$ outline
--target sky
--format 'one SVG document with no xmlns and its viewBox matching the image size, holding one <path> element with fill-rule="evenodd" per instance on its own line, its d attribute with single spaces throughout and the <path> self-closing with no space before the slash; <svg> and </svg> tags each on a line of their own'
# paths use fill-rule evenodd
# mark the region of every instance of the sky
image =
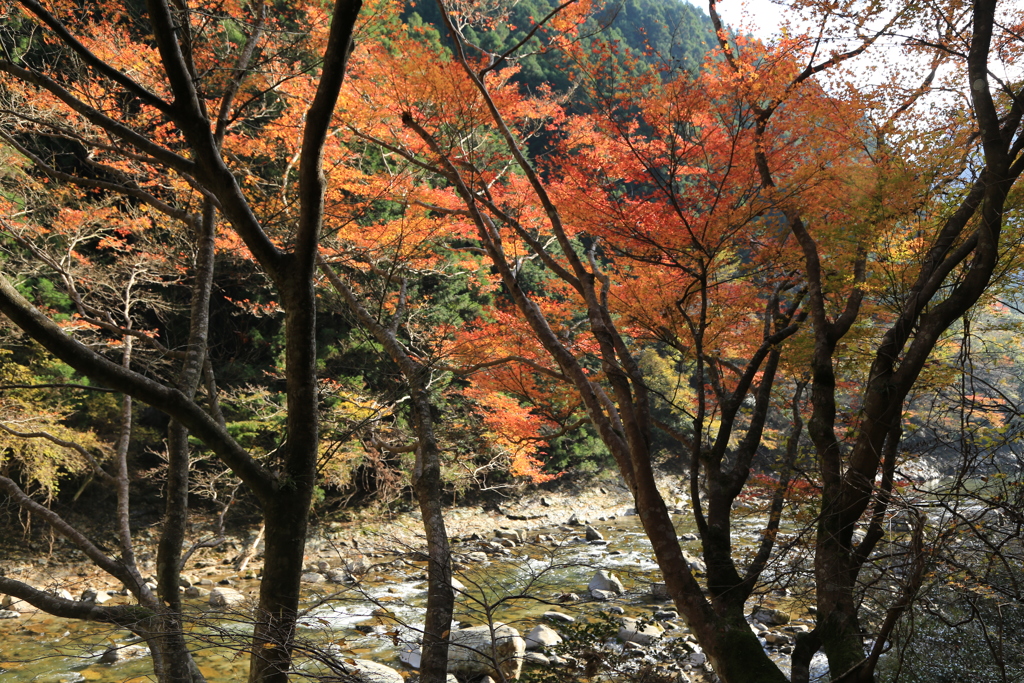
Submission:
<svg viewBox="0 0 1024 683">
<path fill-rule="evenodd" d="M 750 34 L 762 39 L 767 39 L 778 30 L 782 15 L 782 8 L 768 0 L 719 0 L 717 6 L 719 13 L 726 24 L 744 34 Z M 700 8 L 707 14 L 708 5 L 706 0 L 688 0 L 691 4 Z"/>
</svg>

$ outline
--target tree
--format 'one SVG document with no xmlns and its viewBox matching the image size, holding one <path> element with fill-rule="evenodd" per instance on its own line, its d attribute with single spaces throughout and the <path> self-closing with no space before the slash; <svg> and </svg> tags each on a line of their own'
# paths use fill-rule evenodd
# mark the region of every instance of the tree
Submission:
<svg viewBox="0 0 1024 683">
<path fill-rule="evenodd" d="M 168 510 L 161 542 L 156 596 L 132 572 L 130 559 L 95 558 L 140 596 L 140 610 L 83 605 L 54 598 L 8 578 L 0 579 L 2 590 L 57 614 L 113 621 L 169 641 L 166 662 L 155 660 L 159 677 L 172 682 L 202 680 L 182 648 L 177 585 L 187 491 L 187 434 L 198 438 L 221 458 L 259 499 L 266 517 L 266 557 L 250 666 L 251 681 L 285 681 L 290 663 L 306 529 L 318 455 L 315 273 L 325 199 L 323 152 L 345 70 L 360 2 L 338 2 L 329 16 L 321 6 L 297 6 L 275 17 L 263 2 L 229 8 L 148 3 L 143 16 L 133 8 L 46 8 L 30 0 L 9 11 L 14 18 L 4 36 L 5 57 L 0 64 L 9 103 L 4 138 L 55 182 L 110 195 L 177 220 L 192 230 L 197 257 L 190 344 L 184 367 L 170 379 L 138 372 L 77 341 L 31 304 L 4 277 L 0 282 L 0 309 L 20 329 L 74 369 L 98 383 L 154 406 L 173 418 Z M 275 463 L 259 463 L 232 438 L 218 416 L 195 400 L 205 353 L 204 335 L 213 239 L 223 220 L 270 280 L 285 311 L 287 435 Z M 235 146 L 249 138 L 235 133 L 246 118 L 274 112 L 276 79 L 294 77 L 291 60 L 311 59 L 297 73 L 310 103 L 304 114 L 280 123 L 302 138 L 297 160 L 297 216 L 275 223 L 273 207 L 250 184 L 252 167 L 243 162 L 259 159 L 260 150 Z M 43 140 L 66 142 L 100 163 L 62 169 L 28 146 Z M 88 553 L 92 545 L 81 535 L 71 537 Z"/>
<path fill-rule="evenodd" d="M 996 2 L 977 2 L 966 12 L 937 3 L 926 8 L 948 32 L 921 34 L 914 46 L 936 53 L 933 63 L 955 69 L 958 87 L 970 84 L 971 104 L 934 119 L 917 111 L 936 77 L 872 92 L 825 79 L 886 34 L 924 30 L 913 7 L 839 12 L 840 26 L 867 37 L 860 45 L 819 58 L 832 9 L 825 11 L 820 37 L 796 36 L 768 49 L 730 38 L 718 22 L 722 58 L 701 78 L 653 74 L 619 90 L 621 61 L 577 51 L 576 31 L 587 19 L 586 7 L 568 6 L 552 20 L 557 45 L 571 54 L 594 91 L 595 111 L 569 118 L 554 101 L 524 96 L 508 85 L 510 56 L 479 55 L 453 11 L 444 19 L 455 48 L 452 57 L 410 44 L 396 61 L 383 49 L 353 67 L 358 99 L 347 104 L 352 129 L 431 175 L 404 195 L 411 201 L 426 201 L 462 231 L 470 222 L 521 330 L 528 330 L 532 354 L 517 354 L 522 367 L 571 387 L 630 488 L 671 594 L 723 681 L 785 681 L 747 626 L 744 606 L 775 549 L 779 519 L 803 426 L 802 387 L 809 382 L 811 407 L 807 426 L 822 494 L 814 545 L 818 626 L 797 642 L 793 680 L 807 680 L 809 658 L 823 647 L 835 680 L 870 680 L 891 632 L 918 589 L 927 558 L 917 531 L 909 578 L 873 627 L 874 644 L 865 657 L 859 578 L 885 535 L 906 399 L 947 329 L 983 297 L 1000 261 L 1015 244 L 1001 239 L 1006 204 L 1022 169 L 1020 84 L 1006 80 L 991 88 L 990 62 L 1014 53 L 1016 14 L 996 21 Z M 694 390 L 692 429 L 678 436 L 690 446 L 690 498 L 709 569 L 705 586 L 689 571 L 652 470 L 655 396 L 637 352 L 654 337 L 684 353 Z M 746 566 L 739 566 L 732 540 L 732 504 L 746 488 L 771 415 L 778 422 L 780 404 L 792 413 L 780 478 L 761 545 Z M 562 154 L 539 167 L 525 147 L 530 133 L 545 126 L 560 133 Z M 523 283 L 521 265 L 534 258 L 551 278 L 539 288 Z M 857 406 L 841 417 L 838 402 L 852 397 Z M 863 540 L 853 541 L 857 524 L 865 525 Z"/>
</svg>

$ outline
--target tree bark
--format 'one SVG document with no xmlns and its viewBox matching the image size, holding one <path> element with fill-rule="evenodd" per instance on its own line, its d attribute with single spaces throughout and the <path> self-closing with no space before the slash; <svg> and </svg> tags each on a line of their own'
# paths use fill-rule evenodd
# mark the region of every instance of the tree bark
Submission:
<svg viewBox="0 0 1024 683">
<path fill-rule="evenodd" d="M 413 416 L 417 438 L 413 483 L 414 492 L 421 511 L 428 552 L 428 592 L 420 668 L 421 683 L 443 683 L 447 680 L 448 640 L 454 608 L 451 551 L 443 514 L 442 499 L 441 454 L 435 433 L 428 381 L 430 368 L 412 358 L 397 338 L 396 331 L 404 313 L 404 304 L 400 303 L 390 326 L 385 326 L 367 310 L 350 286 L 340 277 L 324 258 L 320 256 L 318 263 L 360 324 L 381 344 L 402 373 L 410 390 Z M 404 303 L 404 283 L 399 301 Z"/>
</svg>

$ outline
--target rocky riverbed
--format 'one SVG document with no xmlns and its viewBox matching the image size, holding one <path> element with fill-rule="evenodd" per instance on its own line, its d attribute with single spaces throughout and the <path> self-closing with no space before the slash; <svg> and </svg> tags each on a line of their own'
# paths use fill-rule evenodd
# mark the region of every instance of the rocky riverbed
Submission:
<svg viewBox="0 0 1024 683">
<path fill-rule="evenodd" d="M 458 596 L 450 669 L 460 683 L 497 675 L 496 667 L 510 677 L 555 666 L 585 674 L 602 673 L 610 680 L 646 680 L 659 683 L 714 680 L 705 657 L 665 595 L 658 571 L 625 489 L 603 488 L 580 494 L 535 493 L 494 507 L 453 509 L 446 517 L 453 546 Z M 415 513 L 383 521 L 378 518 L 318 525 L 307 545 L 300 661 L 309 674 L 355 666 L 360 679 L 381 683 L 414 678 L 418 659 L 417 632 L 425 599 L 426 562 L 422 554 L 423 537 Z M 126 633 L 34 613 L 29 605 L 8 599 L 0 626 L 0 674 L 6 680 L 45 683 L 131 680 L 148 672 L 147 651 Z M 187 565 L 182 584 L 202 669 L 212 683 L 240 680 L 245 670 L 246 617 L 259 590 L 259 556 L 244 572 L 233 572 L 232 558 L 248 541 L 240 536 L 218 548 L 197 554 Z M 7 566 L 6 571 L 34 585 L 78 599 L 128 601 L 121 586 L 87 566 L 36 560 Z M 779 609 L 752 609 L 751 628 L 762 636 L 766 649 L 786 659 L 795 634 L 811 625 Z M 694 569 L 701 571 L 700 546 L 681 508 L 676 523 Z M 478 656 L 493 645 L 498 658 Z M 139 539 L 150 540 L 144 529 Z"/>
</svg>

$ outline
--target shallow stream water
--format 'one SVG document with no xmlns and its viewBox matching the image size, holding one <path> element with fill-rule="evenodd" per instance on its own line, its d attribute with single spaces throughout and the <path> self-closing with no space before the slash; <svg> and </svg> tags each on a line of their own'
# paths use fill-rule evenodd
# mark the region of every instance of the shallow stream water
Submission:
<svg viewBox="0 0 1024 683">
<path fill-rule="evenodd" d="M 463 585 L 455 617 L 456 622 L 475 625 L 497 620 L 525 632 L 541 621 L 541 614 L 553 608 L 583 619 L 594 618 L 614 604 L 623 607 L 627 616 L 650 616 L 653 609 L 670 607 L 650 596 L 650 583 L 661 581 L 660 573 L 651 556 L 651 547 L 635 516 L 621 516 L 594 523 L 608 541 L 606 545 L 583 542 L 581 527 L 539 527 L 526 532 L 529 538 L 548 533 L 556 544 L 522 544 L 503 555 L 490 555 L 487 563 L 468 563 L 455 575 Z M 300 620 L 300 642 L 355 658 L 372 659 L 408 671 L 398 660 L 399 651 L 413 643 L 421 624 L 426 594 L 425 563 L 405 556 L 373 557 L 376 567 L 355 586 L 316 584 L 304 591 L 305 614 Z M 81 681 L 142 683 L 152 671 L 150 661 L 144 654 L 111 664 L 99 661 L 107 648 L 125 646 L 136 641 L 127 631 L 37 613 L 0 621 L 0 679 L 5 683 L 74 683 Z M 210 683 L 244 681 L 248 668 L 247 641 L 251 630 L 240 613 L 237 617 L 212 610 L 201 600 L 188 601 L 197 663 Z M 628 593 L 612 602 L 585 601 L 558 605 L 559 597 L 572 592 L 588 598 L 587 585 L 597 569 L 608 569 L 621 579 Z M 214 581 L 230 577 L 237 591 L 255 596 L 259 582 L 208 571 L 206 576 Z M 756 537 L 755 523 L 737 528 L 737 538 L 750 540 Z M 456 543 L 453 548 L 456 556 L 478 549 L 476 544 Z M 678 534 L 690 532 L 687 514 L 676 517 Z M 684 549 L 699 557 L 699 542 L 683 542 Z"/>
</svg>

